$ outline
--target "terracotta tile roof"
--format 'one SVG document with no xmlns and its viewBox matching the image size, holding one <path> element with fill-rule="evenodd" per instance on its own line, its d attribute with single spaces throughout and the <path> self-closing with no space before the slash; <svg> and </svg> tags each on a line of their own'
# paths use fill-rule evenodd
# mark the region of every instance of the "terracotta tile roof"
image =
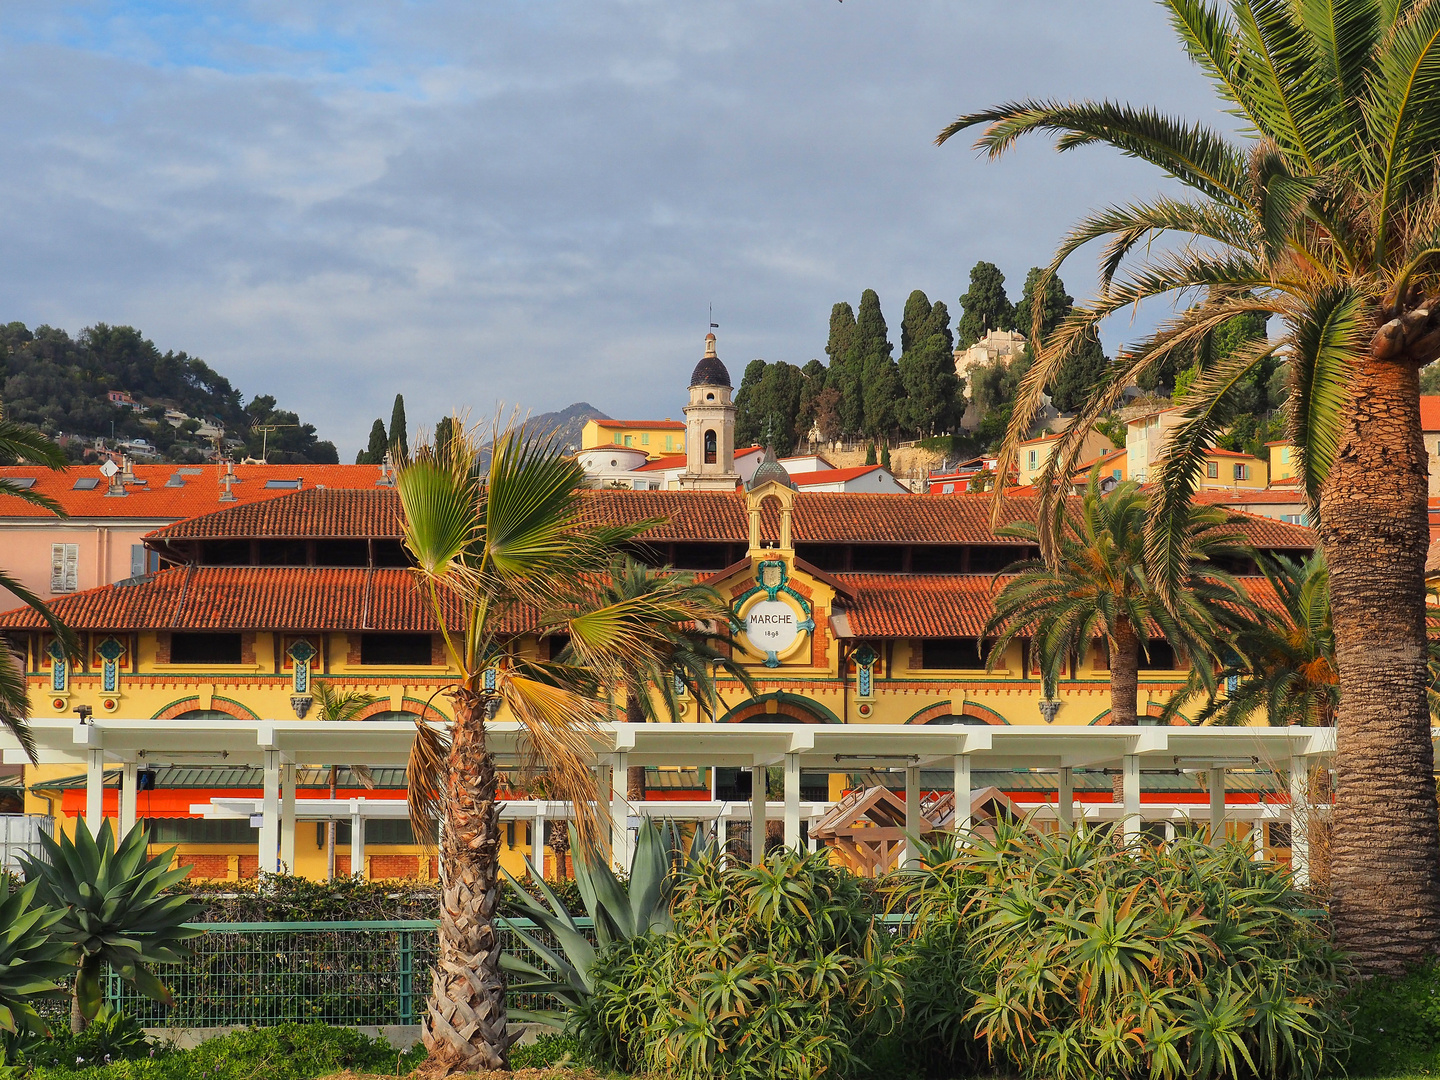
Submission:
<svg viewBox="0 0 1440 1080">
<path fill-rule="evenodd" d="M 685 422 L 668 420 L 624 420 L 594 419 L 597 426 L 604 428 L 624 428 L 674 430 L 684 430 Z"/>
<path fill-rule="evenodd" d="M 800 487 L 845 481 L 859 477 L 883 468 L 883 466 L 877 465 L 847 467 L 791 474 L 791 479 Z"/>
<path fill-rule="evenodd" d="M 1423 432 L 1440 432 L 1440 395 L 1423 395 L 1419 397 L 1421 426 Z"/>
<path fill-rule="evenodd" d="M 1440 539 L 1432 539 L 1427 552 L 1425 567 L 1425 573 L 1427 577 L 1440 573 Z"/>
<path fill-rule="evenodd" d="M 665 470 L 685 467 L 687 463 L 687 457 L 685 453 L 662 456 L 648 462 L 633 471 L 650 471 Z"/>
<path fill-rule="evenodd" d="M 353 490 L 325 488 L 288 492 L 281 498 L 230 506 L 181 521 L 155 531 L 149 535 L 159 540 L 268 537 L 274 538 L 396 538 L 400 536 L 401 503 L 393 487 Z"/>
<path fill-rule="evenodd" d="M 1196 492 L 1192 498 L 1193 502 L 1204 505 L 1265 504 L 1304 504 L 1308 501 L 1303 491 L 1292 488 L 1278 489 L 1269 488 L 1265 489 L 1244 489 L 1236 491 L 1204 490 Z"/>
<path fill-rule="evenodd" d="M 437 632 L 439 628 L 424 595 L 417 589 L 413 575 L 404 568 L 230 567 L 183 566 L 161 571 L 132 585 L 109 585 L 52 600 L 51 609 L 70 626 L 79 630 L 262 630 L 266 629 Z M 44 624 L 30 608 L 20 608 L 0 614 L 0 628 L 42 629 Z M 531 620 L 522 616 L 511 620 L 504 628 L 513 633 Z M 457 609 L 446 615 L 453 628 L 461 628 Z"/>
<path fill-rule="evenodd" d="M 143 465 L 134 466 L 134 475 L 145 484 L 127 485 L 125 497 L 107 496 L 108 484 L 96 465 L 75 466 L 61 473 L 30 466 L 0 466 L 0 475 L 10 480 L 34 478 L 30 490 L 53 497 L 74 518 L 182 519 L 228 505 L 219 503 L 221 466 Z M 268 481 L 300 481 L 302 491 L 317 488 L 373 489 L 380 476 L 379 468 L 367 465 L 236 465 L 231 491 L 241 505 L 295 494 L 295 488 L 267 488 Z M 0 519 L 31 518 L 55 519 L 47 510 L 13 499 L 0 499 Z M 76 490 L 77 480 L 98 480 L 95 488 Z"/>
<path fill-rule="evenodd" d="M 993 611 L 992 592 L 1002 587 L 1004 580 L 994 582 L 991 575 L 955 575 L 911 576 L 879 574 L 835 574 L 854 597 L 846 611 L 850 632 L 857 637 L 977 637 Z"/>
</svg>

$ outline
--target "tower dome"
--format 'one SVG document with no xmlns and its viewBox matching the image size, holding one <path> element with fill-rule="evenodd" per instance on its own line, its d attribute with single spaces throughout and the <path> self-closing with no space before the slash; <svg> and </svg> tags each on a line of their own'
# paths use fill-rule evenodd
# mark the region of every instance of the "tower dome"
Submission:
<svg viewBox="0 0 1440 1080">
<path fill-rule="evenodd" d="M 775 481 L 793 490 L 799 491 L 797 486 L 787 470 L 778 461 L 772 447 L 767 446 L 761 462 L 745 488 L 751 492 L 768 482 Z"/>
<path fill-rule="evenodd" d="M 713 332 L 706 335 L 706 350 L 704 356 L 694 368 L 690 382 L 691 387 L 705 385 L 731 388 L 732 384 L 727 370 L 716 354 L 716 338 Z"/>
</svg>

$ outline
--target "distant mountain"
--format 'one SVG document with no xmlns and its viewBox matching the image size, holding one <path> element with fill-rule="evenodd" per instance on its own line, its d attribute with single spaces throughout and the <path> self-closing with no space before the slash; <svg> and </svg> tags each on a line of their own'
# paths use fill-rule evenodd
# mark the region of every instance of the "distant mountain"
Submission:
<svg viewBox="0 0 1440 1080">
<path fill-rule="evenodd" d="M 541 433 L 557 432 L 560 444 L 571 451 L 580 450 L 583 428 L 588 419 L 612 419 L 607 415 L 586 402 L 579 402 L 559 411 L 538 414 L 529 418 L 523 426 L 527 431 Z"/>
</svg>

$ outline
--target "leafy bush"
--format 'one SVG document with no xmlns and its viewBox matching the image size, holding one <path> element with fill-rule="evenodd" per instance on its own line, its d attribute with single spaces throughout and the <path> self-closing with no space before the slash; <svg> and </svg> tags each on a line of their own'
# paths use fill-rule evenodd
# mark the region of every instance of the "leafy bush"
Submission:
<svg viewBox="0 0 1440 1080">
<path fill-rule="evenodd" d="M 72 1067 L 79 1065 L 99 1065 L 126 1060 L 137 1060 L 151 1058 L 164 1051 L 164 1045 L 150 1039 L 134 1017 L 111 1008 L 107 1005 L 101 1007 L 95 1018 L 83 1032 L 75 1034 L 57 1032 L 53 1038 L 26 1040 L 8 1050 L 7 1061 L 29 1066 Z"/>
<path fill-rule="evenodd" d="M 1375 978 L 1362 983 L 1346 1001 L 1356 1036 L 1347 1065 L 1349 1074 L 1363 1076 L 1385 1076 L 1403 1074 L 1433 1074 L 1440 1069 L 1440 965 L 1433 963 L 1418 968 L 1399 978 Z"/>
<path fill-rule="evenodd" d="M 675 930 L 629 938 L 602 952 L 591 970 L 595 993 L 581 1004 L 573 1027 L 586 1054 L 603 1064 L 628 1071 L 648 1071 L 679 1078 L 796 1078 L 850 1075 L 864 1045 L 894 1028 L 901 1014 L 900 958 L 893 937 L 875 925 L 852 875 L 829 865 L 827 852 L 808 856 L 777 850 L 760 866 L 723 865 L 709 854 L 679 881 L 672 910 Z"/>
<path fill-rule="evenodd" d="M 1028 1076 L 1075 1080 L 1122 1076 L 1158 1080 L 1246 1076 L 1314 1078 L 1349 1044 L 1341 1004 L 1350 973 L 1286 872 L 1254 860 L 1240 844 L 1216 848 L 1188 838 L 1160 848 L 1139 843 L 1127 849 L 1093 829 L 1051 836 L 1001 824 L 992 843 L 979 838 L 956 858 L 916 875 L 912 898 L 918 919 L 909 963 L 904 1038 L 929 1070 L 973 1070 L 981 1053 Z"/>
<path fill-rule="evenodd" d="M 572 1035 L 559 1033 L 540 1034 L 532 1044 L 513 1046 L 509 1054 L 509 1062 L 511 1070 L 542 1068 L 575 1062 L 581 1055 L 579 1043 Z"/>
</svg>

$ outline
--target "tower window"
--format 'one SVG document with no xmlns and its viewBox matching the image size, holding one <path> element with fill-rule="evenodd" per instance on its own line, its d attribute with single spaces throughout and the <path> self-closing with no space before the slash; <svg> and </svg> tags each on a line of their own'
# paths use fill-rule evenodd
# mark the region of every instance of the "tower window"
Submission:
<svg viewBox="0 0 1440 1080">
<path fill-rule="evenodd" d="M 704 442 L 704 464 L 715 464 L 717 461 L 717 438 L 714 429 L 705 431 Z"/>
<path fill-rule="evenodd" d="M 707 393 L 706 398 L 707 401 L 711 401 L 715 400 L 715 393 Z"/>
</svg>

